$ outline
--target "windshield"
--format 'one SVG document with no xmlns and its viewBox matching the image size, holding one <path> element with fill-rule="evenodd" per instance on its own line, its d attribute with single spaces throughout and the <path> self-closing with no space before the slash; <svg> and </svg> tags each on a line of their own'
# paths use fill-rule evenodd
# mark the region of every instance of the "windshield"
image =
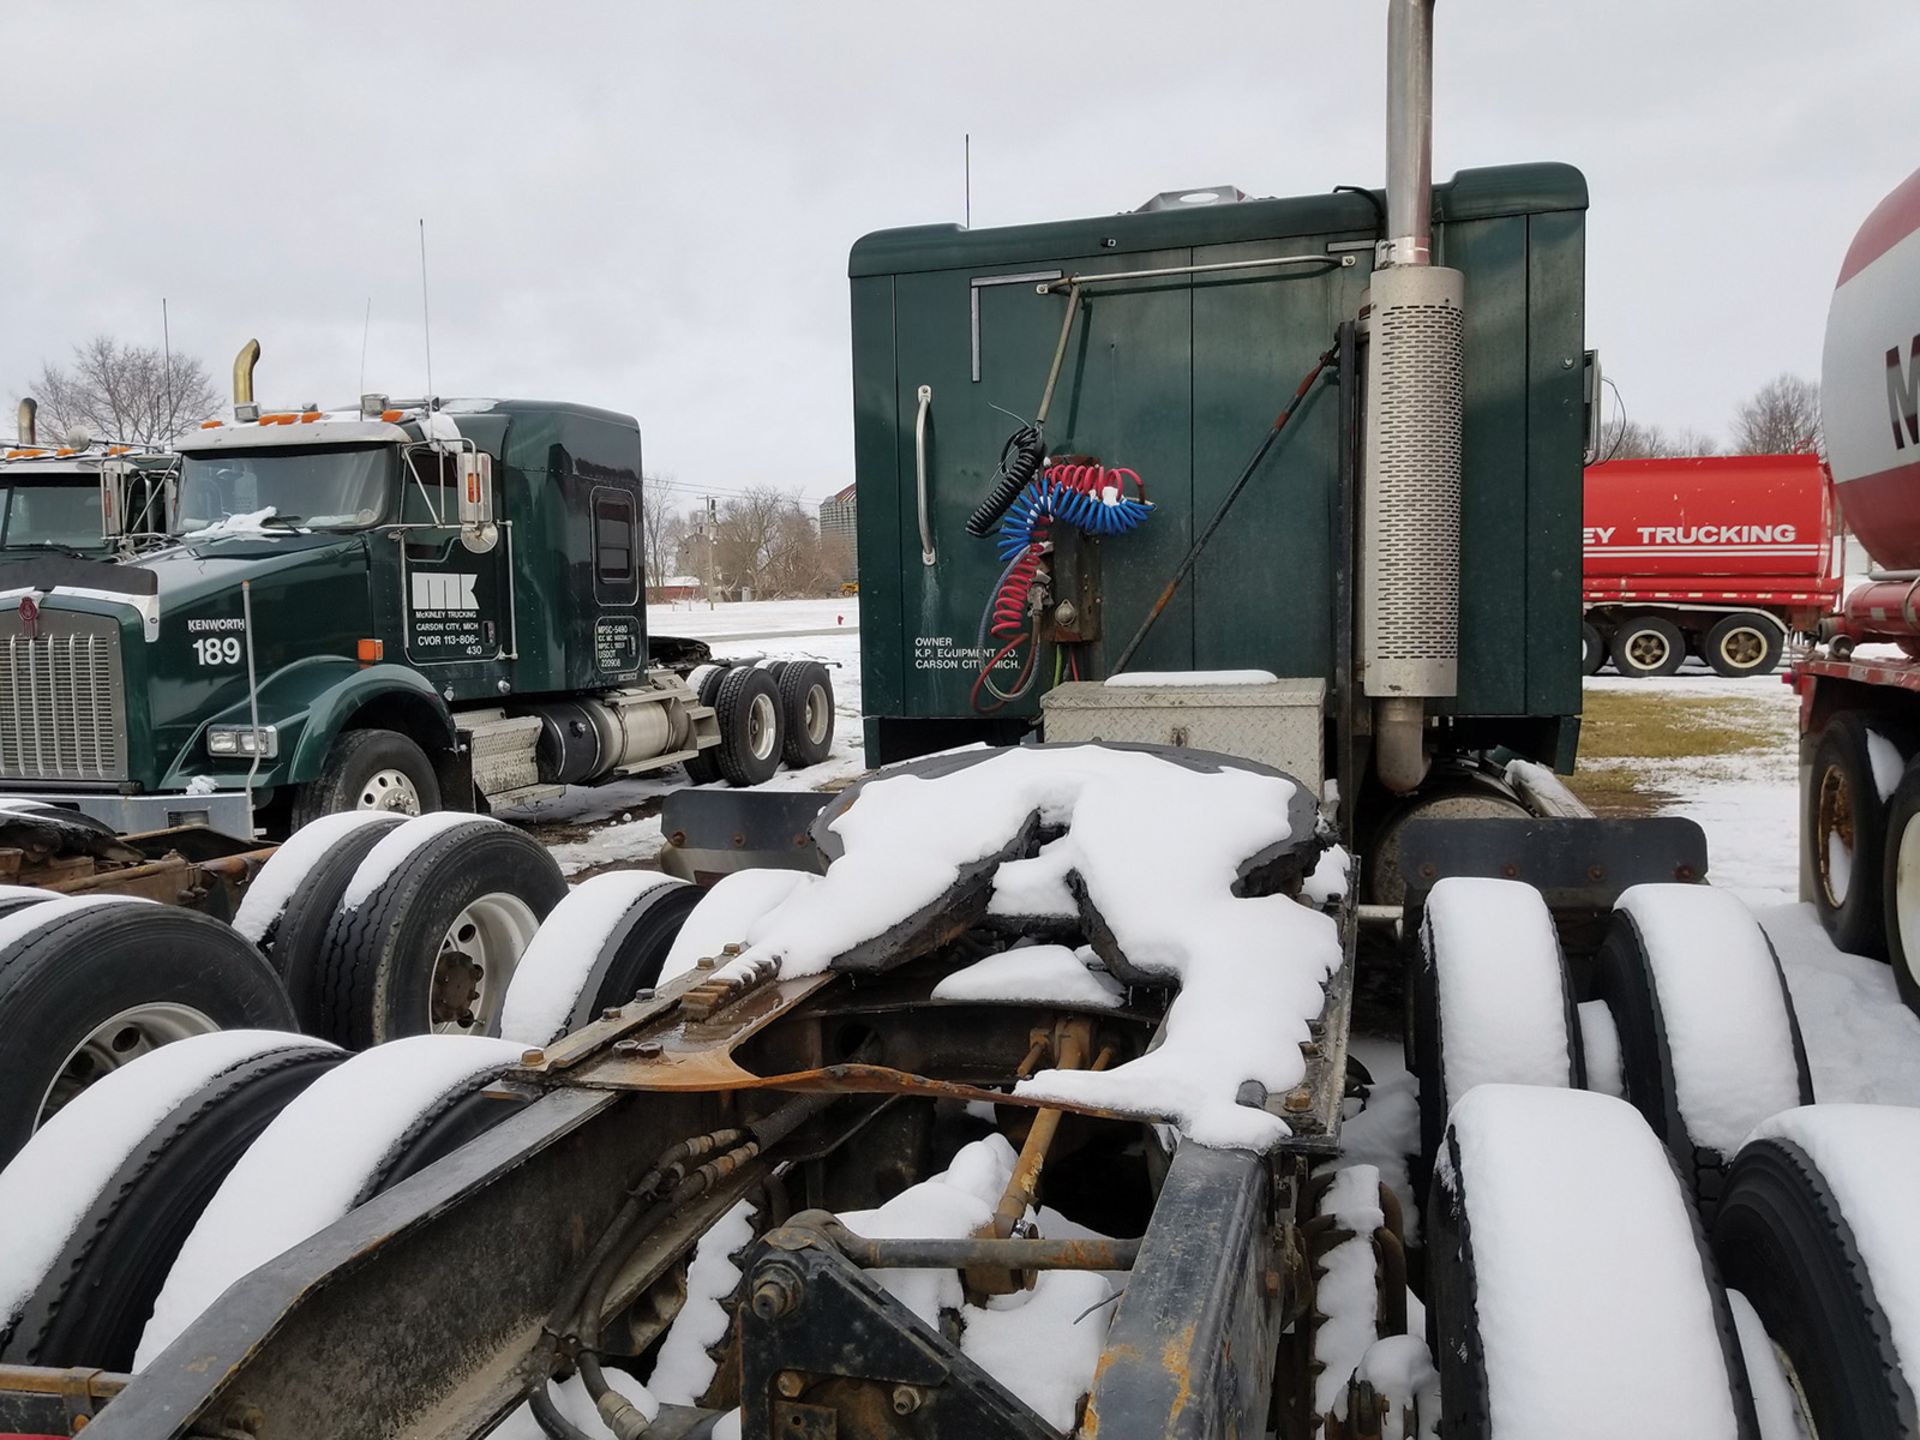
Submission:
<svg viewBox="0 0 1920 1440">
<path fill-rule="evenodd" d="M 91 477 L 77 477 L 64 483 L 30 484 L 17 483 L 0 489 L 0 502 L 5 512 L 4 546 L 10 548 L 38 545 L 66 548 L 104 549 L 99 483 Z"/>
<path fill-rule="evenodd" d="M 255 523 L 353 529 L 377 524 L 386 512 L 396 473 L 396 450 L 384 443 L 358 446 L 310 446 L 258 451 L 242 450 L 220 451 L 182 457 L 179 529 L 188 533 L 270 510 Z"/>
</svg>

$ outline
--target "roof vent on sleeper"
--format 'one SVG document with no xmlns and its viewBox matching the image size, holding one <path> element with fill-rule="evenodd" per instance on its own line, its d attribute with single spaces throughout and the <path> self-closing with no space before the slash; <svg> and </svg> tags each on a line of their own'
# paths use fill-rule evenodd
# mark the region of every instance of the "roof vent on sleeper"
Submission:
<svg viewBox="0 0 1920 1440">
<path fill-rule="evenodd" d="M 1237 187 L 1230 185 L 1164 191 L 1156 195 L 1139 207 L 1135 213 L 1187 209 L 1208 205 L 1243 202 L 1250 198 Z"/>
</svg>

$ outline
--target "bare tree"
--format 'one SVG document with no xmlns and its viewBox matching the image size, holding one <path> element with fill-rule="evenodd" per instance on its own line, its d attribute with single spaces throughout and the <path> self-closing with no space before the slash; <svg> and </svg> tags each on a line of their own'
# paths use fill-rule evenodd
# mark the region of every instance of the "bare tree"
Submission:
<svg viewBox="0 0 1920 1440">
<path fill-rule="evenodd" d="M 1711 455 L 1719 448 L 1711 437 L 1692 429 L 1668 431 L 1657 425 L 1631 421 L 1622 417 L 1609 427 L 1599 453 L 1601 460 L 1651 458 L 1669 458 Z"/>
<path fill-rule="evenodd" d="M 646 584 L 662 585 L 677 572 L 676 564 L 682 539 L 687 532 L 687 520 L 677 506 L 670 474 L 642 477 L 643 560 Z"/>
<path fill-rule="evenodd" d="M 84 429 L 95 439 L 142 445 L 161 445 L 217 412 L 222 401 L 203 363 L 191 356 L 172 354 L 170 366 L 161 349 L 123 344 L 104 334 L 74 348 L 71 367 L 44 363 L 31 391 L 39 403 L 42 433 L 50 440 L 64 441 L 77 429 Z"/>
<path fill-rule="evenodd" d="M 748 588 L 765 597 L 824 593 L 827 578 L 822 566 L 819 534 L 813 518 L 797 495 L 763 483 L 721 507 L 716 533 L 716 562 L 723 584 L 729 589 Z"/>
<path fill-rule="evenodd" d="M 1819 453 L 1823 450 L 1818 385 L 1802 377 L 1783 372 L 1762 386 L 1756 394 L 1740 406 L 1734 424 L 1734 451 L 1745 454 Z"/>
</svg>

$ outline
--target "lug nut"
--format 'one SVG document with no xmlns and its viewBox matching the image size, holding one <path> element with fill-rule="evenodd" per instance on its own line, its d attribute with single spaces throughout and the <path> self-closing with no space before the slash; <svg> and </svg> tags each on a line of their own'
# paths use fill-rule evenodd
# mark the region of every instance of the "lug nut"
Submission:
<svg viewBox="0 0 1920 1440">
<path fill-rule="evenodd" d="M 897 1414 L 906 1415 L 914 1412 L 920 1407 L 922 1400 L 921 1392 L 915 1387 L 902 1384 L 895 1387 L 892 1398 L 893 1407 Z"/>
<path fill-rule="evenodd" d="M 544 1064 L 546 1059 L 543 1048 L 531 1047 L 523 1050 L 520 1060 L 520 1065 L 531 1067 Z"/>
<path fill-rule="evenodd" d="M 787 1398 L 797 1398 L 805 1388 L 804 1378 L 799 1372 L 789 1370 L 780 1372 L 775 1383 L 780 1394 Z"/>
<path fill-rule="evenodd" d="M 616 1006 L 610 1006 L 601 1011 L 601 1020 L 615 1020 L 621 1018 L 623 1011 L 622 1007 Z"/>
<path fill-rule="evenodd" d="M 650 1001 L 655 998 L 656 992 L 655 987 L 642 987 L 635 992 L 634 998 L 635 1002 L 643 1002 Z"/>
</svg>

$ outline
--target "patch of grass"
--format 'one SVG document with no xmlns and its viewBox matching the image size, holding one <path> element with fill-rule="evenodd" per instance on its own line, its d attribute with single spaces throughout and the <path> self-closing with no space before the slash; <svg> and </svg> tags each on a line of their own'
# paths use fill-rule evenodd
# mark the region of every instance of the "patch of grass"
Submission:
<svg viewBox="0 0 1920 1440">
<path fill-rule="evenodd" d="M 1580 740 L 1580 762 L 1626 759 L 1668 760 L 1732 755 L 1773 749 L 1791 732 L 1791 718 L 1783 720 L 1778 707 L 1742 698 L 1661 693 L 1658 681 L 1648 681 L 1646 691 L 1587 690 Z"/>
<path fill-rule="evenodd" d="M 1679 772 L 1698 773 L 1694 761 L 1732 760 L 1763 755 L 1793 745 L 1793 710 L 1753 697 L 1676 692 L 1650 680 L 1643 689 L 1590 689 L 1586 691 L 1578 766 L 1566 784 L 1600 816 L 1623 819 L 1660 813 L 1675 800 L 1664 778 Z"/>
</svg>

